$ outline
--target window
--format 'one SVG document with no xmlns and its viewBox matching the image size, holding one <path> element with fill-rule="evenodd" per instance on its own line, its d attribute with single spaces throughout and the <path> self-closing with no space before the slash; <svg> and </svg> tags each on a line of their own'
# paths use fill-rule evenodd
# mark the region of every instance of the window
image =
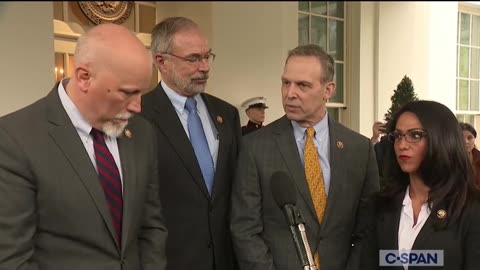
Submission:
<svg viewBox="0 0 480 270">
<path fill-rule="evenodd" d="M 344 51 L 345 45 L 345 6 L 344 2 L 328 1 L 298 1 L 298 41 L 299 45 L 310 44 L 315 44 L 320 46 L 325 49 L 328 53 L 332 55 L 335 61 L 335 70 L 336 94 L 328 101 L 327 106 L 328 111 L 331 116 L 339 122 L 341 119 L 341 108 L 346 108 L 345 95 L 345 55 Z"/>
<path fill-rule="evenodd" d="M 135 1 L 135 32 L 144 33 L 148 33 L 150 34 L 152 30 L 156 23 L 156 6 L 155 1 Z"/>
<path fill-rule="evenodd" d="M 479 86 L 480 78 L 480 12 L 475 12 L 475 10 L 460 7 L 458 15 L 457 48 L 456 99 L 457 118 L 460 121 L 471 123 L 475 126 L 477 117 L 480 116 L 480 90 Z"/>
</svg>

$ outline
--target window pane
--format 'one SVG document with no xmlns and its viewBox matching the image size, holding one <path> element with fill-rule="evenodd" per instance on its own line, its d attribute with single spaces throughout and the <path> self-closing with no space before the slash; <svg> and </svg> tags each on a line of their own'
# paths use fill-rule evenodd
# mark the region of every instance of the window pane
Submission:
<svg viewBox="0 0 480 270">
<path fill-rule="evenodd" d="M 479 79 L 480 77 L 480 49 L 474 48 L 472 46 L 471 50 L 471 54 L 472 54 L 471 58 L 470 71 L 470 78 Z"/>
<path fill-rule="evenodd" d="M 472 15 L 472 30 L 471 45 L 476 46 L 480 46 L 480 16 L 474 15 Z"/>
<path fill-rule="evenodd" d="M 460 69 L 459 76 L 464 78 L 468 78 L 469 76 L 469 52 L 469 48 L 467 47 L 460 47 L 460 51 L 459 68 Z"/>
<path fill-rule="evenodd" d="M 62 53 L 55 52 L 54 58 L 55 60 L 54 74 L 55 82 L 57 82 L 64 78 L 65 74 L 65 69 L 64 54 Z"/>
<path fill-rule="evenodd" d="M 470 15 L 465 13 L 461 13 L 461 23 L 460 34 L 461 32 L 460 40 L 460 44 L 470 45 L 469 44 L 470 25 Z"/>
<path fill-rule="evenodd" d="M 479 111 L 479 81 L 470 80 L 470 110 L 473 111 Z"/>
<path fill-rule="evenodd" d="M 464 118 L 466 123 L 468 123 L 472 125 L 474 125 L 474 123 L 475 115 L 465 115 Z"/>
<path fill-rule="evenodd" d="M 329 1 L 328 4 L 328 15 L 340 18 L 344 18 L 344 2 L 342 1 L 337 2 L 335 1 Z"/>
<path fill-rule="evenodd" d="M 457 62 L 456 63 L 456 77 L 459 77 L 459 61 L 460 57 L 459 56 L 459 52 L 460 46 L 457 46 L 456 51 Z"/>
<path fill-rule="evenodd" d="M 343 84 L 344 76 L 344 65 L 341 63 L 336 63 L 335 68 L 335 75 L 334 80 L 336 83 L 336 92 L 334 96 L 329 100 L 329 102 L 336 103 L 344 103 L 344 82 Z"/>
<path fill-rule="evenodd" d="M 151 33 L 152 30 L 155 24 L 156 19 L 155 8 L 150 6 L 139 5 L 139 32 L 144 33 Z"/>
<path fill-rule="evenodd" d="M 298 20 L 299 20 L 298 24 L 298 28 L 299 40 L 298 41 L 299 45 L 304 45 L 309 43 L 309 15 L 301 14 L 299 12 L 299 16 Z"/>
<path fill-rule="evenodd" d="M 309 1 L 299 1 L 298 4 L 298 8 L 301 12 L 302 11 L 308 12 L 309 10 Z"/>
<path fill-rule="evenodd" d="M 72 54 L 68 54 L 68 68 L 67 77 L 71 77 L 73 76 L 74 64 L 74 55 Z"/>
<path fill-rule="evenodd" d="M 458 12 L 457 21 L 457 43 L 460 43 L 460 32 L 461 16 L 462 13 Z"/>
<path fill-rule="evenodd" d="M 344 26 L 343 21 L 333 20 L 334 19 L 329 19 L 329 52 L 335 60 L 343 61 L 344 57 L 343 50 L 343 32 Z"/>
<path fill-rule="evenodd" d="M 331 117 L 338 122 L 340 121 L 339 116 L 339 112 L 340 108 L 331 108 L 327 107 L 328 114 L 331 116 L 329 117 Z"/>
<path fill-rule="evenodd" d="M 316 14 L 325 15 L 327 14 L 327 6 L 326 1 L 311 1 L 311 12 Z"/>
<path fill-rule="evenodd" d="M 63 1 L 53 1 L 53 15 L 54 19 L 62 21 L 64 20 L 63 11 Z"/>
<path fill-rule="evenodd" d="M 325 49 L 326 49 L 326 40 L 327 42 L 326 35 L 326 18 L 319 17 L 315 16 L 311 16 L 311 24 L 312 22 L 311 29 L 311 43 L 319 46 Z"/>
<path fill-rule="evenodd" d="M 460 122 L 464 122 L 464 115 L 456 115 L 457 120 Z"/>
<path fill-rule="evenodd" d="M 468 93 L 469 87 L 468 80 L 459 80 L 458 103 L 458 109 L 461 110 L 468 110 Z"/>
</svg>

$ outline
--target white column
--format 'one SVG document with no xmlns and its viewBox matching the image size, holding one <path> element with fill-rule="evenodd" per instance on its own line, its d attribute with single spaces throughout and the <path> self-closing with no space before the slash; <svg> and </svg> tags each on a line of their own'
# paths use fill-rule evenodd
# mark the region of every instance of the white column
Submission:
<svg viewBox="0 0 480 270">
<path fill-rule="evenodd" d="M 457 3 L 453 2 L 440 3 L 436 2 L 380 2 L 379 20 L 378 53 L 379 64 L 378 69 L 379 104 L 378 117 L 382 116 L 390 106 L 390 98 L 397 85 L 405 74 L 411 78 L 419 98 L 433 100 L 443 103 L 453 110 L 455 109 L 455 83 L 456 61 Z"/>
<path fill-rule="evenodd" d="M 420 99 L 434 100 L 443 103 L 454 111 L 455 107 L 456 38 L 457 30 L 457 18 L 458 2 L 362 2 L 352 4 L 354 13 L 351 45 L 353 51 L 352 72 L 352 97 L 349 107 L 352 111 L 352 126 L 355 130 L 358 122 L 358 130 L 366 136 L 371 136 L 371 127 L 374 120 L 383 120 L 385 114 L 391 105 L 391 96 L 405 74 L 409 76 L 414 85 L 415 91 Z"/>
</svg>

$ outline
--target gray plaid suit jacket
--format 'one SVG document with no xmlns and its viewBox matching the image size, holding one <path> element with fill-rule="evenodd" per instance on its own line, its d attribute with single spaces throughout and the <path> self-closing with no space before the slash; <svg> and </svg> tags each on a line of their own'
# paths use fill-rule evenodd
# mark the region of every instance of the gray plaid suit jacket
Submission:
<svg viewBox="0 0 480 270">
<path fill-rule="evenodd" d="M 271 124 L 243 138 L 232 194 L 232 209 L 231 228 L 235 250 L 241 270 L 297 270 L 301 267 L 293 241 L 281 209 L 276 204 L 273 198 L 270 185 L 271 175 L 277 171 L 284 171 L 293 179 L 296 189 L 291 191 L 297 193 L 297 207 L 304 217 L 309 244 L 312 252 L 319 251 L 321 270 L 335 270 L 358 269 L 363 239 L 373 228 L 373 205 L 372 194 L 379 189 L 379 178 L 377 166 L 372 146 L 367 138 L 350 130 L 329 118 L 331 182 L 323 224 L 318 223 L 293 133 L 291 122 L 285 116 Z"/>
<path fill-rule="evenodd" d="M 131 138 L 124 137 L 117 139 L 123 172 L 124 202 L 122 244 L 117 242 L 109 208 L 95 169 L 76 130 L 61 103 L 57 89 L 58 83 L 48 95 L 33 104 L 13 113 L 0 118 L 0 269 L 39 270 L 45 269 L 52 270 L 114 270 L 151 270 L 166 269 L 165 244 L 167 233 L 164 223 L 159 199 L 157 157 L 154 147 L 156 140 L 153 128 L 144 120 L 139 117 L 131 119 L 127 128 L 131 131 Z"/>
</svg>

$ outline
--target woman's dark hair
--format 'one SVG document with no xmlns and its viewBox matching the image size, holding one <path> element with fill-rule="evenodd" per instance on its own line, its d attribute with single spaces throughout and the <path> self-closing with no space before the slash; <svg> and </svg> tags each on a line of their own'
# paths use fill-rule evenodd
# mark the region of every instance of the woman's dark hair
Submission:
<svg viewBox="0 0 480 270">
<path fill-rule="evenodd" d="M 476 139 L 477 136 L 477 133 L 475 129 L 472 125 L 468 124 L 469 123 L 460 122 L 459 124 L 463 132 L 464 131 L 468 131 L 473 134 L 473 135 Z"/>
<path fill-rule="evenodd" d="M 387 127 L 387 133 L 394 131 L 399 117 L 406 112 L 410 112 L 416 115 L 427 135 L 423 140 L 427 140 L 425 156 L 419 167 L 419 173 L 425 185 L 430 188 L 428 203 L 432 210 L 440 204 L 445 205 L 452 219 L 459 217 L 469 197 L 470 192 L 474 190 L 474 181 L 473 170 L 465 150 L 465 144 L 463 134 L 455 115 L 445 105 L 432 101 L 415 101 L 406 104 L 398 111 L 394 115 Z M 400 194 L 404 194 L 409 181 L 409 175 L 401 170 L 396 158 L 393 143 L 388 146 L 390 150 L 386 159 L 389 163 L 387 167 L 387 186 L 380 195 L 380 199 L 390 202 Z"/>
</svg>

